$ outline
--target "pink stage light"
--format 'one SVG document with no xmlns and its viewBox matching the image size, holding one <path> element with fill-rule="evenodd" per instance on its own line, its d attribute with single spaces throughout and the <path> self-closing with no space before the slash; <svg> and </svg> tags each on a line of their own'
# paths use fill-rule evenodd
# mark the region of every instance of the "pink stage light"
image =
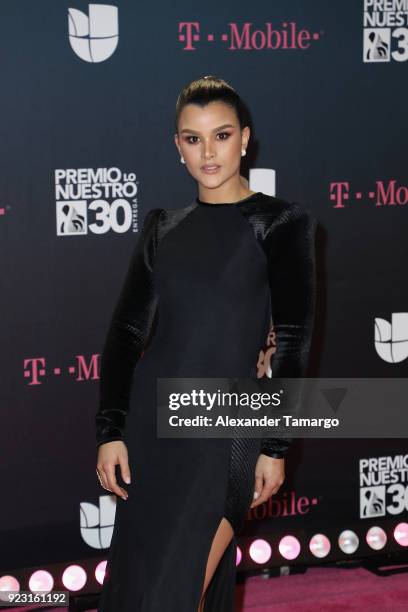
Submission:
<svg viewBox="0 0 408 612">
<path fill-rule="evenodd" d="M 238 566 L 242 559 L 242 552 L 239 546 L 237 546 L 236 549 L 236 566 Z"/>
<path fill-rule="evenodd" d="M 36 570 L 31 576 L 29 580 L 29 587 L 30 591 L 34 592 L 39 591 L 44 591 L 48 592 L 52 590 L 54 585 L 54 580 L 52 576 L 48 571 L 44 570 Z"/>
<path fill-rule="evenodd" d="M 258 539 L 253 541 L 249 548 L 249 555 L 253 561 L 259 564 L 265 563 L 271 558 L 272 550 L 270 544 L 266 541 L 262 539 Z"/>
<path fill-rule="evenodd" d="M 98 583 L 102 585 L 103 583 L 104 578 L 106 569 L 107 561 L 105 560 L 100 562 L 97 566 L 95 570 L 95 577 Z"/>
<path fill-rule="evenodd" d="M 372 549 L 377 550 L 383 549 L 387 542 L 387 536 L 385 532 L 382 528 L 377 526 L 373 526 L 367 531 L 366 540 L 367 543 Z"/>
<path fill-rule="evenodd" d="M 299 540 L 295 537 L 291 535 L 287 535 L 282 538 L 279 543 L 279 553 L 286 559 L 291 560 L 295 559 L 299 555 L 301 548 Z"/>
<path fill-rule="evenodd" d="M 345 530 L 339 535 L 338 542 L 339 547 L 345 554 L 353 554 L 357 549 L 359 545 L 359 539 L 356 533 L 351 530 Z"/>
<path fill-rule="evenodd" d="M 62 581 L 64 585 L 68 590 L 73 591 L 77 591 L 83 588 L 87 580 L 87 576 L 85 570 L 81 566 L 77 565 L 71 565 L 66 568 L 63 573 L 62 577 Z"/>
<path fill-rule="evenodd" d="M 2 594 L 2 591 L 20 591 L 20 586 L 19 581 L 14 577 L 10 575 L 4 575 L 0 577 L 0 601 L 8 601 L 8 595 Z"/>
<path fill-rule="evenodd" d="M 9 590 L 18 590 L 20 589 L 20 585 L 18 580 L 13 576 L 9 575 L 4 575 L 0 577 L 0 591 Z"/>
<path fill-rule="evenodd" d="M 398 524 L 395 528 L 394 533 L 394 537 L 397 543 L 401 545 L 402 546 L 408 546 L 408 523 L 403 522 Z"/>
<path fill-rule="evenodd" d="M 329 538 L 323 534 L 319 533 L 314 535 L 311 539 L 309 543 L 309 547 L 310 551 L 314 556 L 318 558 L 322 558 L 326 557 L 329 553 L 331 549 L 331 544 Z"/>
</svg>

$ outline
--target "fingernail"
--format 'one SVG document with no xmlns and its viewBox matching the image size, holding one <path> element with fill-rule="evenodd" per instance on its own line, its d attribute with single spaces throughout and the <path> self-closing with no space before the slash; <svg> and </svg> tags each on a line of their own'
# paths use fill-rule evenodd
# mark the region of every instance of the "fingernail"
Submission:
<svg viewBox="0 0 408 612">
<path fill-rule="evenodd" d="M 259 497 L 259 493 L 255 491 L 253 496 L 255 500 L 256 499 Z"/>
<path fill-rule="evenodd" d="M 131 482 L 129 477 L 125 477 L 124 481 L 128 484 L 130 484 L 130 482 Z"/>
<path fill-rule="evenodd" d="M 122 499 L 126 501 L 127 499 L 127 497 L 126 496 L 122 496 Z"/>
</svg>

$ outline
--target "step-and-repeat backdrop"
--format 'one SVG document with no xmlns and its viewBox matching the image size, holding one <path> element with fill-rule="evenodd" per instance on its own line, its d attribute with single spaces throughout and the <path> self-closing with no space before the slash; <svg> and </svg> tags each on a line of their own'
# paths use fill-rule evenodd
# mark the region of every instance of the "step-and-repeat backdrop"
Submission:
<svg viewBox="0 0 408 612">
<path fill-rule="evenodd" d="M 0 9 L 1 86 L 0 105 L 1 403 L 1 569 L 104 555 L 109 545 L 116 503 L 97 482 L 94 416 L 98 403 L 99 356 L 112 312 L 143 217 L 151 207 L 186 207 L 196 195 L 196 185 L 181 163 L 173 140 L 175 104 L 180 89 L 193 79 L 212 73 L 225 79 L 236 88 L 250 108 L 253 124 L 251 143 L 243 170 L 251 187 L 309 207 L 318 221 L 318 304 L 309 376 L 329 377 L 406 377 L 408 352 L 407 223 L 408 194 L 406 163 L 407 8 L 395 0 L 349 0 L 340 4 L 318 0 L 188 3 L 156 3 L 124 1 L 105 4 L 58 0 L 3 0 Z M 327 533 L 349 529 L 364 535 L 369 525 L 392 527 L 407 520 L 407 439 L 296 440 L 286 463 L 286 483 L 270 502 L 250 512 L 242 537 Z"/>
</svg>

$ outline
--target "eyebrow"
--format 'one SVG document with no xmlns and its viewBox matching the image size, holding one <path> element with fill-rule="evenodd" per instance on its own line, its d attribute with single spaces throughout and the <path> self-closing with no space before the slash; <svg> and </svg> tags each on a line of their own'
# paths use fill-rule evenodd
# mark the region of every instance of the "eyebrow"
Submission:
<svg viewBox="0 0 408 612">
<path fill-rule="evenodd" d="M 213 133 L 222 129 L 228 128 L 232 128 L 236 126 L 234 126 L 230 124 L 224 124 L 212 130 Z M 186 128 L 182 130 L 181 129 L 181 133 L 187 132 L 196 134 L 200 134 L 200 132 L 192 129 L 188 129 Z"/>
</svg>

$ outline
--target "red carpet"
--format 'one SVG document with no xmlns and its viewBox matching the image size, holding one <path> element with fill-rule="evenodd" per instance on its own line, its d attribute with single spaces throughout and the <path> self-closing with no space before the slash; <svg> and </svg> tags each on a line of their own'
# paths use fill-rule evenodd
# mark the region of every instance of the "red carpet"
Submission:
<svg viewBox="0 0 408 612">
<path fill-rule="evenodd" d="M 248 578 L 245 584 L 237 586 L 237 612 L 341 612 L 353 611 L 364 612 L 408 612 L 408 573 L 402 573 L 384 577 L 379 577 L 364 569 L 310 568 L 306 573 L 267 579 L 259 577 Z"/>
</svg>

